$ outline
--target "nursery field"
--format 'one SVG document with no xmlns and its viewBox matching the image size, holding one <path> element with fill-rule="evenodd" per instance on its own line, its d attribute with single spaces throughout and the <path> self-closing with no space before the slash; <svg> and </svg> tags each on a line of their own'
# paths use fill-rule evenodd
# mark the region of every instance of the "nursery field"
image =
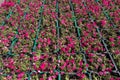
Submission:
<svg viewBox="0 0 120 80">
<path fill-rule="evenodd" d="M 0 80 L 120 80 L 120 0 L 5 0 L 0 6 Z"/>
</svg>

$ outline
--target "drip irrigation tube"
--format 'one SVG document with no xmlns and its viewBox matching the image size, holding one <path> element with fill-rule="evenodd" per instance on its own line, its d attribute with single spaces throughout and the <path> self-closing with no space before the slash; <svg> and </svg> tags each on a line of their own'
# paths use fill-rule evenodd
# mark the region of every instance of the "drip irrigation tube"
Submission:
<svg viewBox="0 0 120 80">
<path fill-rule="evenodd" d="M 72 2 L 73 1 L 69 0 L 69 3 L 72 10 L 73 21 L 75 24 L 74 25 L 76 29 L 77 27 L 77 30 L 78 40 L 81 40 L 81 37 L 80 32 L 81 34 L 81 29 L 79 28 L 78 30 L 78 27 L 75 15 L 73 7 Z M 81 41 L 80 42 L 80 49 L 83 53 L 84 59 L 85 64 L 87 64 L 86 55 L 86 53 L 81 46 L 82 45 Z M 88 66 L 86 69 L 86 74 L 90 75 L 89 76 L 89 79 L 92 80 L 91 74 L 92 73 L 88 71 Z"/>
<path fill-rule="evenodd" d="M 109 54 L 111 60 L 112 60 L 112 63 L 113 63 L 117 73 L 118 72 L 119 75 L 120 75 L 120 72 L 119 71 L 117 65 L 115 64 L 115 62 L 110 52 L 109 51 L 106 43 L 105 43 L 105 40 L 103 38 L 98 27 L 95 27 L 101 39 L 102 39 L 103 46 L 105 47 L 106 51 Z M 85 7 L 86 7 L 86 9 L 88 13 L 91 21 L 91 22 L 94 22 L 93 18 L 92 18 L 92 15 L 89 13 L 86 3 L 84 2 L 84 5 L 86 5 Z M 85 1 L 85 0 L 84 0 Z"/>
<path fill-rule="evenodd" d="M 56 29 L 57 33 L 56 36 L 57 34 L 57 39 L 61 38 L 60 37 L 60 24 L 58 19 L 59 17 L 59 4 L 58 0 L 56 0 Z M 58 72 L 58 80 L 61 80 L 61 75 L 59 67 L 60 67 L 60 59 L 59 46 L 59 42 L 57 45 L 57 52 L 56 52 L 58 56 L 57 59 L 58 57 L 58 63 L 57 67 L 58 67 L 56 71 Z"/>
<path fill-rule="evenodd" d="M 75 14 L 74 9 L 72 2 L 72 0 L 69 0 L 69 4 L 72 12 L 72 20 L 74 24 L 74 28 L 75 28 L 77 32 L 77 36 L 78 40 L 80 40 L 79 44 L 80 46 L 80 52 L 82 53 L 84 62 L 86 63 L 84 64 L 87 64 L 86 53 L 83 49 L 82 47 L 81 38 L 81 28 L 79 28 L 77 22 Z M 41 7 L 40 12 L 40 16 L 37 29 L 35 38 L 34 38 L 33 42 L 33 46 L 31 50 L 31 52 L 35 52 L 36 51 L 37 41 L 41 28 L 41 26 L 43 18 L 44 5 L 46 2 L 46 0 L 44 0 Z M 112 72 L 117 73 L 120 75 L 120 73 L 117 66 L 116 65 L 114 60 L 110 52 L 109 51 L 109 50 L 106 43 L 105 42 L 104 38 L 103 38 L 99 29 L 99 28 L 94 26 L 96 29 L 105 48 L 107 53 L 109 54 L 110 58 L 112 61 L 116 70 Z M 56 14 L 57 12 L 56 19 L 56 34 L 57 32 L 56 36 L 58 40 L 60 37 L 60 30 L 59 15 L 59 4 L 58 0 L 56 0 Z M 16 55 L 14 56 L 19 56 L 19 53 L 18 55 L 12 54 L 12 50 L 18 39 L 17 39 L 16 35 L 18 35 L 19 34 L 18 29 L 21 26 L 18 26 L 16 32 L 16 34 L 11 42 L 11 44 L 9 48 L 9 50 L 7 54 L 7 56 L 11 56 Z M 58 56 L 57 59 L 58 57 L 58 66 L 57 64 L 58 68 L 55 70 L 52 71 L 57 72 L 58 72 L 58 80 L 61 80 L 62 79 L 61 76 L 62 71 L 60 71 L 60 55 L 59 42 L 57 45 L 57 48 L 56 52 Z M 51 72 L 44 72 L 38 71 L 32 70 L 34 71 L 27 71 L 25 72 L 27 76 L 28 80 L 31 80 L 31 77 L 32 73 L 36 72 L 40 74 L 46 74 Z M 92 73 L 98 74 L 98 72 L 92 71 L 87 68 L 89 67 L 86 67 L 86 72 L 83 74 L 88 74 L 90 80 L 92 80 Z M 93 20 L 91 13 L 88 10 L 85 0 L 83 0 L 83 3 L 84 5 L 87 9 L 86 13 L 87 12 L 89 16 L 89 19 L 92 21 L 90 22 L 94 22 L 94 18 Z M 21 21 L 26 17 L 27 11 L 25 11 L 24 14 L 23 19 L 21 19 Z M 111 20 L 108 15 L 108 13 L 107 15 L 104 11 L 104 13 L 108 19 L 108 20 L 112 21 Z M 78 74 L 76 73 L 72 73 L 62 72 L 65 74 Z M 9 18 L 12 14 L 12 12 L 10 12 L 9 16 L 6 18 Z M 10 75 L 8 74 L 1 74 L 4 76 Z M 99 0 L 94 0 L 97 2 L 99 2 Z M 18 3 L 20 3 L 20 0 L 18 0 Z M 31 62 L 30 64 L 32 65 L 33 63 Z M 26 8 L 29 9 L 29 6 Z M 0 72 L 3 72 L 1 69 Z M 4 22 L 3 26 L 5 24 Z"/>
<path fill-rule="evenodd" d="M 12 50 L 14 46 L 18 40 L 19 39 L 15 36 L 19 34 L 18 29 L 20 29 L 18 28 L 22 26 L 20 24 L 17 28 L 16 33 L 12 41 L 11 42 L 11 46 L 10 44 L 9 50 L 7 54 L 7 55 L 12 56 L 14 56 L 14 54 L 12 54 Z M 19 20 L 22 21 L 23 21 L 27 13 L 27 11 L 26 10 L 30 7 L 28 6 L 27 6 L 25 11 L 24 14 L 23 19 Z"/>
<path fill-rule="evenodd" d="M 38 27 L 36 32 L 36 36 L 34 40 L 33 39 L 33 43 L 32 52 L 36 51 L 37 41 L 40 31 L 41 27 L 42 20 L 43 16 L 42 16 L 44 9 L 44 5 L 46 0 L 44 0 L 42 5 L 40 9 L 40 18 L 38 23 Z"/>
<path fill-rule="evenodd" d="M 33 41 L 33 46 L 31 50 L 32 51 L 30 52 L 35 52 L 36 51 L 37 41 L 40 31 L 43 18 L 44 5 L 46 1 L 47 0 L 43 0 L 42 5 L 40 8 L 40 12 L 39 10 L 40 14 L 40 16 L 37 29 L 35 39 Z M 32 60 L 31 59 L 30 62 L 31 68 L 33 64 Z M 31 80 L 30 77 L 31 77 L 29 73 L 28 79 Z M 33 58 L 33 56 L 32 54 L 32 53 L 31 54 L 32 56 L 31 56 L 29 57 Z"/>
<path fill-rule="evenodd" d="M 105 15 L 108 20 L 108 22 L 109 20 L 111 24 L 112 22 L 112 27 L 115 28 L 117 27 L 112 20 L 112 18 L 110 16 L 109 12 L 106 10 L 105 9 L 99 2 L 99 0 L 95 0 L 96 3 L 100 6 L 102 10 L 104 15 Z"/>
</svg>

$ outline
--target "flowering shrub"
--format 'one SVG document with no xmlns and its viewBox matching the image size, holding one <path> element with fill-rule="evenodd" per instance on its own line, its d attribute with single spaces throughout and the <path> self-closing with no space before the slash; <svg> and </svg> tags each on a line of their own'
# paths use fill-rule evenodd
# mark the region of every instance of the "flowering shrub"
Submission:
<svg viewBox="0 0 120 80">
<path fill-rule="evenodd" d="M 120 12 L 119 5 L 119 0 L 111 1 L 113 0 L 5 0 L 0 7 L 0 80 L 120 80 L 120 40 L 120 23 L 119 10 Z"/>
</svg>

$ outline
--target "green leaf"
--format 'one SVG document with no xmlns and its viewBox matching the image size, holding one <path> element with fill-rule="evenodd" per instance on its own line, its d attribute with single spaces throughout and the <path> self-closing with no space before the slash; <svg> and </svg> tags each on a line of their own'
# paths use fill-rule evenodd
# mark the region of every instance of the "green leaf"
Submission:
<svg viewBox="0 0 120 80">
<path fill-rule="evenodd" d="M 67 75 L 66 74 L 65 80 L 69 80 L 69 76 Z"/>
</svg>

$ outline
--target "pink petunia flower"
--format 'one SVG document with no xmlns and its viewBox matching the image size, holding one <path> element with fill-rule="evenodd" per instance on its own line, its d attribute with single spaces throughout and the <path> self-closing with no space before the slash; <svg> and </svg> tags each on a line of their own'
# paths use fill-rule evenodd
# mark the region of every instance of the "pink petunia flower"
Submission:
<svg viewBox="0 0 120 80">
<path fill-rule="evenodd" d="M 114 78 L 110 78 L 110 80 L 116 80 Z"/>
<path fill-rule="evenodd" d="M 47 40 L 47 44 L 50 45 L 51 43 L 51 39 L 49 37 Z"/>
<path fill-rule="evenodd" d="M 61 21 L 61 25 L 62 23 L 65 27 L 66 25 L 66 21 L 67 20 L 63 19 Z"/>
<path fill-rule="evenodd" d="M 99 75 L 102 76 L 103 74 L 102 70 L 101 72 L 100 70 Z"/>
<path fill-rule="evenodd" d="M 120 78 L 116 78 L 116 80 L 120 80 Z"/>
<path fill-rule="evenodd" d="M 93 62 L 93 59 L 91 58 L 88 60 L 91 62 Z"/>
<path fill-rule="evenodd" d="M 111 46 L 114 47 L 115 45 L 116 44 L 112 43 Z"/>
<path fill-rule="evenodd" d="M 38 44 L 37 48 L 38 46 L 39 50 L 41 48 L 41 44 Z"/>
<path fill-rule="evenodd" d="M 81 2 L 78 0 L 73 0 L 73 3 L 78 4 Z"/>
<path fill-rule="evenodd" d="M 101 20 L 101 25 L 104 26 L 105 26 L 107 22 L 105 21 L 107 20 Z"/>
<path fill-rule="evenodd" d="M 102 59 L 100 58 L 97 59 L 98 62 L 102 62 Z"/>
<path fill-rule="evenodd" d="M 7 76 L 7 78 L 8 80 L 12 80 L 12 76 Z"/>
<path fill-rule="evenodd" d="M 84 65 L 83 64 L 83 61 L 82 60 L 79 62 L 80 66 Z"/>
<path fill-rule="evenodd" d="M 42 63 L 41 64 L 39 68 L 42 70 L 44 70 L 46 67 L 46 63 L 44 62 Z"/>
<path fill-rule="evenodd" d="M 17 80 L 22 80 L 22 78 L 17 78 Z"/>
<path fill-rule="evenodd" d="M 28 51 L 25 47 L 22 51 L 22 52 L 26 53 Z"/>
<path fill-rule="evenodd" d="M 120 50 L 116 50 L 115 53 L 116 54 L 120 54 Z"/>
<path fill-rule="evenodd" d="M 26 74 L 24 72 L 20 72 L 22 73 L 18 74 L 18 76 L 16 77 L 21 78 Z"/>
<path fill-rule="evenodd" d="M 56 12 L 52 12 L 51 14 L 52 18 L 56 19 L 54 18 L 56 18 L 55 13 Z"/>
<path fill-rule="evenodd" d="M 48 80 L 53 80 L 52 77 L 48 77 Z"/>
<path fill-rule="evenodd" d="M 66 67 L 67 63 L 66 62 L 62 65 L 64 66 L 61 66 L 61 69 L 64 69 Z"/>
<path fill-rule="evenodd" d="M 116 37 L 120 40 L 120 36 Z"/>
<path fill-rule="evenodd" d="M 108 39 L 112 42 L 114 42 L 114 38 L 113 39 L 112 37 Z"/>
<path fill-rule="evenodd" d="M 8 2 L 4 1 L 1 5 L 1 7 L 12 7 L 16 4 L 13 2 L 8 1 L 10 2 Z"/>
<path fill-rule="evenodd" d="M 39 80 L 44 80 L 44 78 L 40 78 Z"/>
<path fill-rule="evenodd" d="M 85 74 L 81 74 L 81 77 L 82 79 L 85 78 Z"/>
<path fill-rule="evenodd" d="M 34 61 L 38 61 L 39 59 L 39 57 L 35 56 L 33 57 Z"/>
</svg>

